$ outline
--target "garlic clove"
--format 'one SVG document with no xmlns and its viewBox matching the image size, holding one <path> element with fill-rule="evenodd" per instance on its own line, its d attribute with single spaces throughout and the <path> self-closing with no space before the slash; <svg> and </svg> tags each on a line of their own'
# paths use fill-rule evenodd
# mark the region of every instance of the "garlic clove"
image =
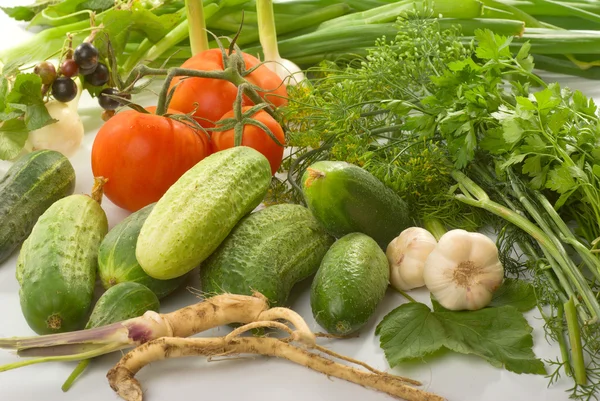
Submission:
<svg viewBox="0 0 600 401">
<path fill-rule="evenodd" d="M 428 231 L 419 227 L 410 227 L 402 232 L 398 237 L 391 241 L 386 250 L 386 254 L 390 268 L 390 284 L 395 288 L 401 290 L 408 290 L 424 286 L 423 271 L 426 259 L 436 246 L 437 242 L 434 236 Z"/>
</svg>

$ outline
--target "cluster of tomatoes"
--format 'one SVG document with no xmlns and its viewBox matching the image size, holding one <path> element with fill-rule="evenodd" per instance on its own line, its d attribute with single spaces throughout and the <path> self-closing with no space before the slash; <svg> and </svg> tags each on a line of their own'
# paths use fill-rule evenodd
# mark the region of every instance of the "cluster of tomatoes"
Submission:
<svg viewBox="0 0 600 401">
<path fill-rule="evenodd" d="M 129 110 L 118 113 L 104 124 L 96 136 L 92 150 L 92 169 L 95 176 L 103 176 L 109 180 L 104 188 L 106 196 L 116 205 L 132 212 L 158 200 L 180 176 L 208 155 L 234 146 L 234 130 L 213 131 L 209 134 L 178 120 L 154 114 L 155 108 L 146 108 L 150 113 Z M 187 78 L 181 80 L 175 79 L 171 85 L 176 85 L 169 107 L 168 114 L 184 114 L 193 113 L 195 119 L 203 128 L 214 128 L 217 121 L 233 116 L 233 106 L 239 89 L 228 80 L 203 78 Z M 285 148 L 278 144 L 262 129 L 253 125 L 245 125 L 243 130 L 242 145 L 252 147 L 265 155 L 270 162 L 273 174 L 280 168 Z M 280 77 L 262 64 L 245 77 L 252 84 L 266 90 L 259 94 L 277 107 L 286 104 L 287 90 Z M 224 70 L 222 55 L 219 49 L 211 49 L 195 55 L 183 64 L 182 68 L 210 71 Z M 262 109 L 251 117 L 266 125 L 282 145 L 285 140 L 283 130 L 277 121 Z M 259 65 L 259 60 L 249 54 L 243 54 L 247 70 Z M 245 111 L 253 103 L 248 99 L 244 99 Z"/>
</svg>

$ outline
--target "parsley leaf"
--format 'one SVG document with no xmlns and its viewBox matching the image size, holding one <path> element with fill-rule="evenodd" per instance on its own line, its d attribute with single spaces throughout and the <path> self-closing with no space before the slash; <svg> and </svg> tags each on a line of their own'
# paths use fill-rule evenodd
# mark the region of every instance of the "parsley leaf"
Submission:
<svg viewBox="0 0 600 401">
<path fill-rule="evenodd" d="M 546 183 L 546 187 L 555 191 L 561 194 L 565 193 L 571 189 L 575 184 L 570 171 L 569 167 L 564 165 L 560 165 L 553 168 L 549 171 L 548 175 L 548 179 Z"/>
<path fill-rule="evenodd" d="M 29 74 L 18 74 L 12 88 L 5 99 L 5 111 L 22 112 L 27 129 L 33 131 L 56 121 L 49 114 L 45 106 L 42 95 L 42 85 L 41 78 L 36 74 L 31 73 Z"/>
<path fill-rule="evenodd" d="M 385 351 L 386 358 L 392 367 L 406 361 L 420 359 L 439 350 L 446 349 L 460 353 L 480 356 L 494 366 L 503 368 L 516 373 L 547 374 L 543 362 L 535 357 L 532 349 L 533 341 L 531 334 L 532 329 L 519 311 L 511 306 L 503 306 L 495 308 L 487 308 L 476 311 L 432 311 L 424 304 L 414 302 L 402 305 L 386 315 L 375 331 L 380 337 L 380 346 Z"/>
</svg>

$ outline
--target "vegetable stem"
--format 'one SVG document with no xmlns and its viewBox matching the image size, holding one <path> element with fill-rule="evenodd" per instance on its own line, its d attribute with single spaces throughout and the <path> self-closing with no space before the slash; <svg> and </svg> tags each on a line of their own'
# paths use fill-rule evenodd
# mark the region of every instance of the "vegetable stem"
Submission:
<svg viewBox="0 0 600 401">
<path fill-rule="evenodd" d="M 186 8 L 186 12 L 189 29 L 189 35 L 192 53 L 194 55 L 209 49 L 203 5 L 202 0 L 185 0 Z"/>
<path fill-rule="evenodd" d="M 580 330 L 576 315 L 576 308 L 573 295 L 571 296 L 568 302 L 564 306 L 570 343 L 571 345 L 571 353 L 575 378 L 576 384 L 583 385 L 587 384 L 587 380 L 586 369 L 583 354 Z"/>
<path fill-rule="evenodd" d="M 440 220 L 436 219 L 432 218 L 434 219 L 428 219 L 423 222 L 423 227 L 427 230 L 434 236 L 437 241 L 441 240 L 440 239 L 447 231 L 443 224 Z"/>
<path fill-rule="evenodd" d="M 279 62 L 280 58 L 278 47 L 275 21 L 272 0 L 257 0 L 256 2 L 258 21 L 260 43 L 262 47 L 265 62 Z M 274 69 L 268 65 L 267 65 L 270 69 Z"/>
<path fill-rule="evenodd" d="M 80 361 L 76 367 L 67 379 L 61 388 L 63 392 L 67 392 L 72 386 L 75 380 L 80 376 L 90 363 L 90 359 L 87 359 Z"/>
<path fill-rule="evenodd" d="M 573 373 L 570 361 L 570 357 L 566 342 L 564 335 L 563 325 L 564 315 L 564 303 L 559 303 L 557 307 L 557 314 L 556 318 L 559 325 L 559 329 L 557 333 L 557 341 L 558 341 L 561 353 L 561 357 L 563 362 L 563 366 L 565 371 L 568 376 L 572 376 Z"/>
</svg>

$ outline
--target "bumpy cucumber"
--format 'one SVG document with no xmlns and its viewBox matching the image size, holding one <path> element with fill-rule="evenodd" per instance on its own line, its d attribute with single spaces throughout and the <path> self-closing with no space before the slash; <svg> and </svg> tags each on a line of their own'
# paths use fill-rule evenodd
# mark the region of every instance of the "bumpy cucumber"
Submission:
<svg viewBox="0 0 600 401">
<path fill-rule="evenodd" d="M 92 302 L 97 266 L 97 254 L 99 246 L 108 229 L 107 218 L 100 204 L 87 195 L 71 195 L 56 202 L 39 218 L 30 235 L 24 242 L 17 261 L 17 279 L 20 285 L 19 293 L 22 312 L 29 326 L 39 334 L 55 333 L 75 330 L 83 327 Z"/>
<path fill-rule="evenodd" d="M 152 277 L 165 280 L 181 276 L 195 268 L 211 254 L 227 236 L 239 220 L 260 204 L 267 192 L 271 179 L 271 171 L 269 162 L 266 157 L 252 148 L 240 146 L 217 152 L 204 159 L 183 175 L 163 196 L 157 203 L 143 225 L 136 245 L 136 257 L 145 272 Z"/>
<path fill-rule="evenodd" d="M 275 205 L 254 213 L 241 220 L 221 246 L 203 264 L 200 269 L 202 290 L 206 293 L 221 293 L 226 292 L 249 295 L 254 291 L 258 291 L 268 298 L 271 304 L 281 306 L 285 303 L 294 284 L 314 274 L 319 267 L 321 260 L 333 242 L 333 238 L 325 232 L 309 211 L 302 205 Z"/>
<path fill-rule="evenodd" d="M 388 188 L 374 176 L 360 167 L 342 161 L 320 161 L 311 165 L 302 177 L 303 192 L 308 206 L 315 216 L 332 235 L 339 237 L 354 232 L 360 232 L 368 235 L 377 241 L 382 249 L 386 248 L 390 241 L 407 228 L 413 224 L 405 201 Z"/>
<path fill-rule="evenodd" d="M 146 311 L 150 310 L 158 312 L 160 307 L 159 300 L 154 292 L 145 286 L 141 284 L 133 282 L 123 282 L 108 289 L 98 300 L 89 318 L 86 329 L 103 326 L 143 315 Z"/>
<path fill-rule="evenodd" d="M 364 326 L 372 315 L 385 294 L 389 278 L 389 268 L 386 256 L 375 241 L 371 238 L 361 233 L 352 233 L 343 237 L 333 244 L 325 256 L 312 284 L 310 297 L 313 316 L 318 323 L 330 333 L 338 335 L 345 335 L 355 332 Z"/>
<path fill-rule="evenodd" d="M 0 263 L 8 258 L 15 249 L 19 247 L 28 236 L 37 220 L 54 202 L 73 193 L 75 186 L 75 172 L 72 165 L 66 157 L 58 152 L 50 150 L 40 150 L 25 155 L 17 160 L 0 180 Z"/>
<path fill-rule="evenodd" d="M 154 292 L 158 298 L 163 298 L 172 292 L 185 280 L 186 276 L 182 276 L 171 280 L 161 280 L 155 279 L 146 274 L 138 262 L 135 253 L 137 240 L 142 226 L 155 204 L 151 204 L 131 214 L 110 230 L 100 245 L 98 256 L 98 273 L 104 288 L 108 289 L 120 283 L 129 282 L 134 282 L 142 284 Z"/>
</svg>

